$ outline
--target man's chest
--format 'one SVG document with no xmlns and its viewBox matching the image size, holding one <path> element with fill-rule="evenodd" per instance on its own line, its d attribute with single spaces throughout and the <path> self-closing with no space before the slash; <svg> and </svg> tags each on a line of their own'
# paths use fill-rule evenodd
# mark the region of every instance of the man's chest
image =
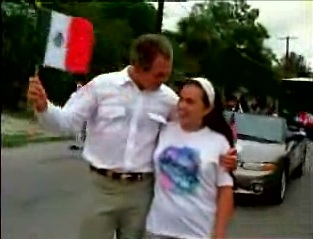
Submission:
<svg viewBox="0 0 313 239">
<path fill-rule="evenodd" d="M 171 110 L 170 103 L 163 99 L 160 94 L 154 93 L 145 93 L 126 88 L 117 88 L 112 90 L 109 92 L 105 92 L 99 99 L 97 113 L 97 120 L 104 125 L 119 125 L 119 127 L 124 128 L 128 125 L 137 125 L 137 128 L 146 129 L 159 128 L 160 124 L 166 124 L 167 119 Z"/>
</svg>

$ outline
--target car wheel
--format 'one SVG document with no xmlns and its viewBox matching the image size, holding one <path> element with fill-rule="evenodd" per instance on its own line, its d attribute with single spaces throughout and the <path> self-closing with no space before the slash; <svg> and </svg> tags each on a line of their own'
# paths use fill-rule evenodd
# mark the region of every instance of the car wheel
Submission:
<svg viewBox="0 0 313 239">
<path fill-rule="evenodd" d="M 286 170 L 283 170 L 281 174 L 280 180 L 279 184 L 275 190 L 274 193 L 273 203 L 276 204 L 280 204 L 284 201 L 286 192 L 287 184 L 287 177 Z"/>
<path fill-rule="evenodd" d="M 294 171 L 294 173 L 293 173 L 295 178 L 300 178 L 304 173 L 304 169 L 306 157 L 306 144 L 307 143 L 303 142 L 301 147 L 302 147 L 301 151 L 302 151 L 301 159 L 301 163 L 299 165 Z"/>
</svg>

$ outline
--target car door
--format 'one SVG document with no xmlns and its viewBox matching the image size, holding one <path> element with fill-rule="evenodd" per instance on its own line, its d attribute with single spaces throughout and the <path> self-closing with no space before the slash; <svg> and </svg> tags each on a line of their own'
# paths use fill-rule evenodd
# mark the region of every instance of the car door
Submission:
<svg viewBox="0 0 313 239">
<path fill-rule="evenodd" d="M 301 163 L 303 159 L 304 148 L 304 143 L 303 139 L 299 138 L 294 138 L 294 139 L 288 142 L 286 148 L 286 149 L 288 153 L 288 157 L 290 161 L 289 164 L 289 174 L 291 174 Z"/>
</svg>

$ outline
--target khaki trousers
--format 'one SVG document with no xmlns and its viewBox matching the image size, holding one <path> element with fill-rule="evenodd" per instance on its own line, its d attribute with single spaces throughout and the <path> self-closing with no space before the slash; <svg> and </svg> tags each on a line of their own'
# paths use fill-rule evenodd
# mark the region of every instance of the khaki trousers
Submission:
<svg viewBox="0 0 313 239">
<path fill-rule="evenodd" d="M 138 182 L 129 182 L 114 180 L 108 177 L 100 175 L 95 172 L 91 172 L 92 189 L 91 192 L 91 199 L 89 207 L 81 225 L 79 235 L 79 239 L 113 239 L 115 234 L 117 239 L 143 239 L 145 232 L 145 223 L 147 214 L 149 210 L 153 195 L 154 182 L 153 175 L 149 176 L 142 181 Z"/>
</svg>

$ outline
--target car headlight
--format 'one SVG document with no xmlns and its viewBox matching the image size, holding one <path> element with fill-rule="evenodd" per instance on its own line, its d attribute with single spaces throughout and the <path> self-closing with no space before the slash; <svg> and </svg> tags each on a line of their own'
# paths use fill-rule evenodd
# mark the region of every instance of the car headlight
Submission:
<svg viewBox="0 0 313 239">
<path fill-rule="evenodd" d="M 246 162 L 242 164 L 242 168 L 247 169 L 245 170 L 262 171 L 275 171 L 277 167 L 275 164 L 271 163 L 248 163 Z"/>
</svg>

